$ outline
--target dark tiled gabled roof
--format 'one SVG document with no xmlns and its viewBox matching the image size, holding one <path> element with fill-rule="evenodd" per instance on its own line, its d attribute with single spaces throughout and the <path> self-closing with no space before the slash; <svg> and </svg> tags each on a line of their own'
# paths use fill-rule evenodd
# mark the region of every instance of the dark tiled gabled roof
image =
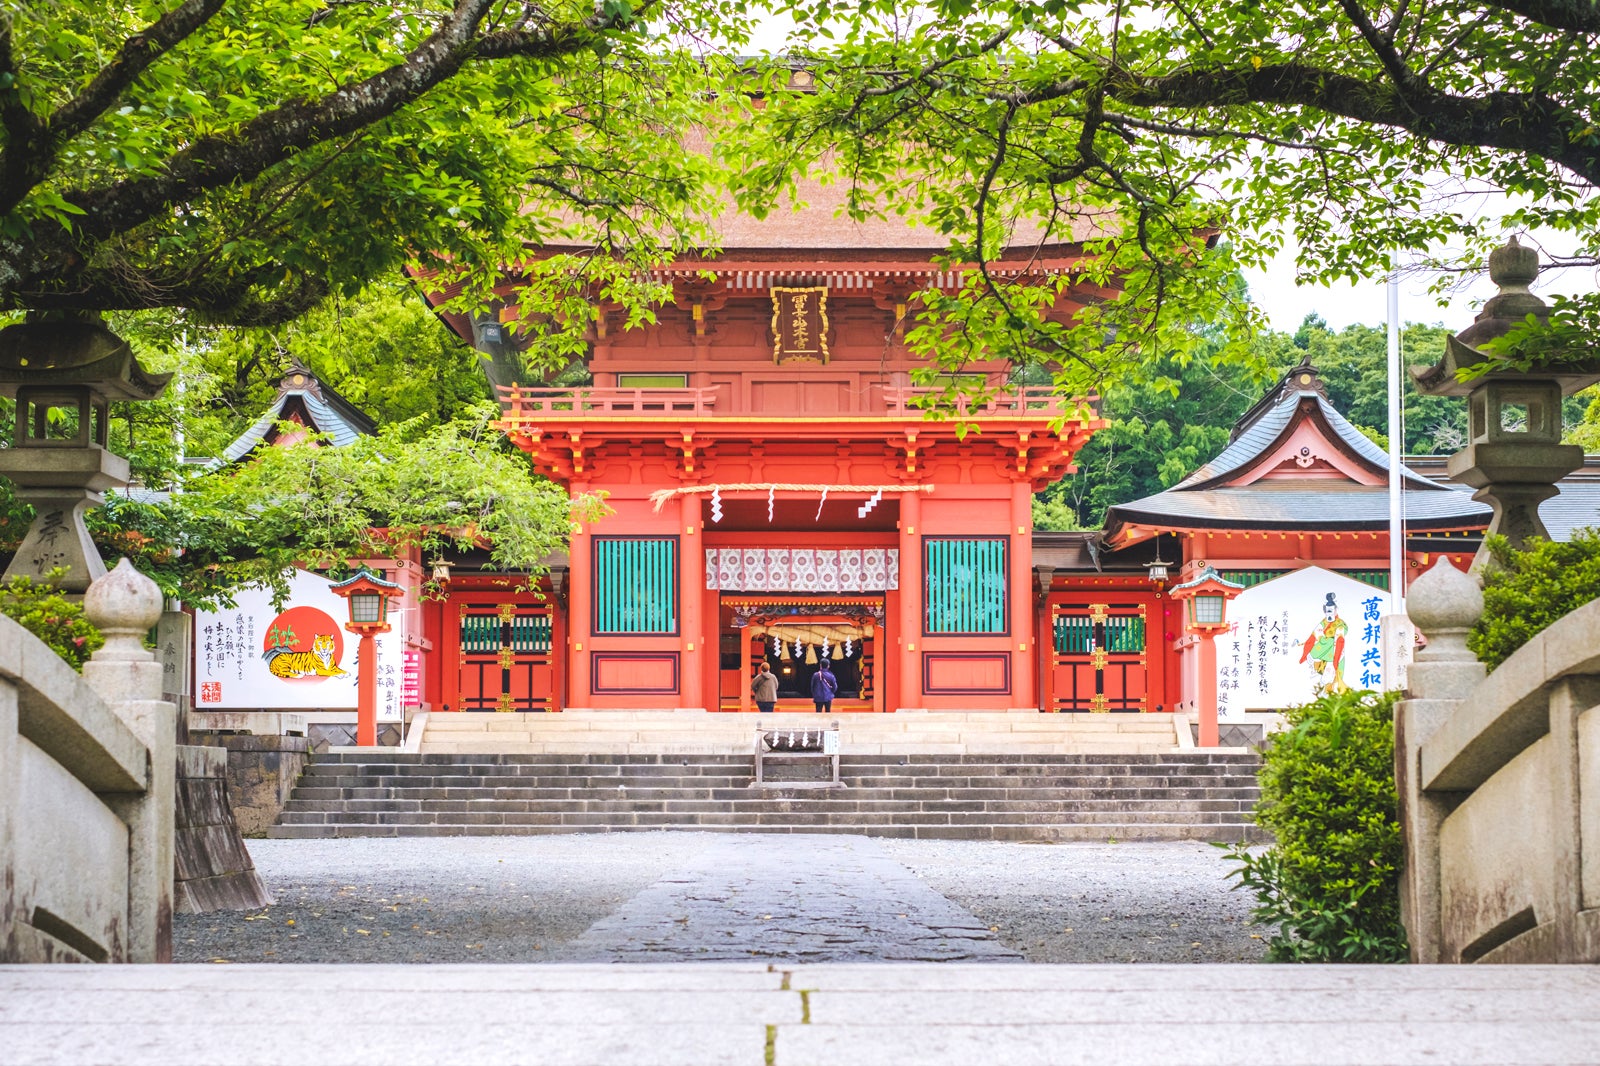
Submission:
<svg viewBox="0 0 1600 1066">
<path fill-rule="evenodd" d="M 213 469 L 240 460 L 269 438 L 277 424 L 292 414 L 302 414 L 309 430 L 328 436 L 330 444 L 337 447 L 350 444 L 360 437 L 375 434 L 376 426 L 373 420 L 321 381 L 306 367 L 296 363 L 281 381 L 278 395 L 270 409 L 223 451 L 210 465 Z"/>
<path fill-rule="evenodd" d="M 1228 447 L 1170 490 L 1108 509 L 1104 537 L 1111 540 L 1122 526 L 1134 524 L 1164 528 L 1194 528 L 1294 530 L 1384 530 L 1388 522 L 1388 455 L 1330 405 L 1316 368 L 1305 362 L 1291 370 L 1237 422 Z M 1316 478 L 1262 479 L 1243 486 L 1232 484 L 1271 453 L 1282 439 L 1307 420 L 1315 422 L 1326 439 L 1374 475 L 1379 484 L 1363 485 L 1351 481 Z M 1485 525 L 1491 513 L 1489 507 L 1403 467 L 1403 507 L 1407 526 L 1420 529 L 1459 529 Z"/>
</svg>

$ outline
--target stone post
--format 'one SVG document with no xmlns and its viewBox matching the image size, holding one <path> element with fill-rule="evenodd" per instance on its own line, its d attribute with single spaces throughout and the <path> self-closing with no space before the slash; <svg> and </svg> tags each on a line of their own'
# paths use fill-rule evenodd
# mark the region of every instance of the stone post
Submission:
<svg viewBox="0 0 1600 1066">
<path fill-rule="evenodd" d="M 1485 668 L 1466 647 L 1466 635 L 1483 611 L 1483 598 L 1477 580 L 1457 569 L 1441 554 L 1431 569 L 1412 583 L 1407 603 L 1409 616 L 1428 641 L 1409 668 L 1406 697 L 1395 706 L 1395 784 L 1406 854 L 1401 887 L 1401 909 L 1414 963 L 1440 963 L 1442 948 L 1439 849 L 1439 828 L 1450 806 L 1447 797 L 1422 792 L 1420 776 L 1420 748 L 1485 678 Z"/>
<path fill-rule="evenodd" d="M 129 926 L 127 938 L 129 961 L 137 963 L 171 962 L 174 861 L 174 821 L 176 806 L 176 707 L 162 699 L 163 667 L 143 645 L 144 636 L 162 616 L 163 599 L 157 585 L 122 559 L 114 570 L 92 582 L 84 596 L 85 615 L 105 636 L 105 644 L 83 668 L 84 679 L 149 750 L 150 776 L 146 792 L 113 799 L 110 804 L 129 829 Z"/>
</svg>

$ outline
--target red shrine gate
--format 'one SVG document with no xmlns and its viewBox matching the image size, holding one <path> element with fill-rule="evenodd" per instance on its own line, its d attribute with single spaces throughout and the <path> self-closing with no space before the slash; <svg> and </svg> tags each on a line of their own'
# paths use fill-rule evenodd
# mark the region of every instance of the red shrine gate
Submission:
<svg viewBox="0 0 1600 1066">
<path fill-rule="evenodd" d="M 577 527 L 571 539 L 565 603 L 554 607 L 551 673 L 564 688 L 564 708 L 743 708 L 752 662 L 764 656 L 797 685 L 824 654 L 853 685 L 852 706 L 880 709 L 1038 708 L 1040 673 L 1031 559 L 1032 493 L 1062 476 L 1099 422 L 1074 414 L 1047 388 L 1011 388 L 1003 362 L 973 363 L 966 372 L 987 391 L 943 421 L 925 418 L 924 402 L 945 389 L 912 381 L 925 362 L 905 349 L 902 332 L 920 291 L 961 287 L 963 273 L 935 263 L 943 238 L 897 222 L 860 226 L 836 213 L 838 189 L 808 186 L 799 222 L 806 244 L 772 243 L 775 223 L 724 214 L 721 250 L 712 261 L 690 255 L 656 273 L 674 294 L 648 325 L 620 330 L 618 308 L 602 304 L 589 339 L 592 388 L 503 387 L 501 427 L 542 472 L 577 496 L 602 491 L 611 514 Z M 1049 278 L 1072 272 L 1082 250 L 1071 241 L 1031 246 L 1003 269 Z M 1083 282 L 1058 297 L 1062 316 L 1113 292 Z M 517 320 L 517 278 L 502 284 L 501 322 Z M 529 654 L 486 631 L 480 656 Z M 472 321 L 445 313 L 461 335 L 479 340 Z"/>
</svg>

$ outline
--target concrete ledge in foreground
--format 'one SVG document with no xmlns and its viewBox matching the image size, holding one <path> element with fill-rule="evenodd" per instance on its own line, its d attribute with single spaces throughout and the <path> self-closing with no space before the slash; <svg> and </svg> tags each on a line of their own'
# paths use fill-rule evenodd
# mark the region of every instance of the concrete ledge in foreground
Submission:
<svg viewBox="0 0 1600 1066">
<path fill-rule="evenodd" d="M 252 965 L 0 967 L 0 1057 L 8 1066 L 226 1063 L 230 1066 L 434 1066 L 438 1064 L 581 1066 L 1064 1066 L 1180 1062 L 1192 1066 L 1431 1064 L 1506 1066 L 1594 1063 L 1600 1043 L 1600 969 L 1585 967 L 1054 966 L 885 964 L 770 967 L 760 963 L 695 965 L 257 966 Z"/>
</svg>

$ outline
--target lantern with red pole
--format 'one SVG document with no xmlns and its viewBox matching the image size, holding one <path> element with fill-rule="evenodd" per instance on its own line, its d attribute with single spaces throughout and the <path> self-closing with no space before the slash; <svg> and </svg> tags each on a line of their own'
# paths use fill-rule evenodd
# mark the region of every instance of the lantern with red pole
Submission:
<svg viewBox="0 0 1600 1066">
<path fill-rule="evenodd" d="M 363 566 L 347 579 L 331 584 L 331 591 L 347 600 L 349 618 L 343 628 L 361 638 L 358 654 L 358 714 L 357 745 L 374 748 L 377 744 L 376 652 L 375 635 L 391 630 L 387 618 L 388 600 L 401 594 L 401 585 L 382 579 Z"/>
<path fill-rule="evenodd" d="M 1217 747 L 1219 742 L 1216 659 L 1214 637 L 1228 628 L 1226 604 L 1245 589 L 1244 585 L 1227 580 L 1207 563 L 1195 577 L 1172 587 L 1167 594 L 1175 600 L 1185 601 L 1185 635 L 1179 643 L 1179 648 L 1194 647 L 1197 655 L 1197 706 L 1200 747 Z"/>
</svg>

